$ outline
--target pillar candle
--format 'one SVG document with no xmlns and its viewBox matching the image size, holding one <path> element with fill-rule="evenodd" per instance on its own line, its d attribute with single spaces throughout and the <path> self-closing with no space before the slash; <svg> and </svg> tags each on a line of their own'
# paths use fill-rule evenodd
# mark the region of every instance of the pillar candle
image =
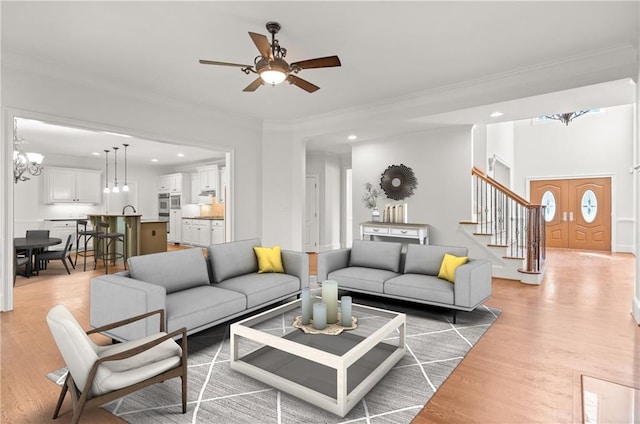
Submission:
<svg viewBox="0 0 640 424">
<path fill-rule="evenodd" d="M 326 304 L 321 302 L 313 303 L 313 327 L 318 330 L 322 330 L 326 328 L 327 324 L 327 309 Z"/>
<path fill-rule="evenodd" d="M 326 304 L 327 312 L 327 323 L 331 324 L 336 323 L 337 319 L 338 297 L 338 290 L 337 281 L 327 280 L 322 282 L 322 302 Z"/>
<path fill-rule="evenodd" d="M 349 296 L 341 296 L 341 325 L 344 327 L 351 327 L 352 323 L 352 298 Z"/>
<path fill-rule="evenodd" d="M 310 290 L 307 286 L 301 290 L 301 299 L 302 321 L 302 325 L 307 325 L 310 323 L 312 315 L 312 304 L 310 296 Z"/>
</svg>

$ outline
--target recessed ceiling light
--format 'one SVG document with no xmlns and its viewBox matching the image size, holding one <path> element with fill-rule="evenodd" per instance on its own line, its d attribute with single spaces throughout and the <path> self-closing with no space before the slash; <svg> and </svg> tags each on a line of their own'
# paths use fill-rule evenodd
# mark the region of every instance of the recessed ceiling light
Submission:
<svg viewBox="0 0 640 424">
<path fill-rule="evenodd" d="M 178 153 L 177 156 L 179 157 L 183 157 L 186 156 L 182 153 Z"/>
<path fill-rule="evenodd" d="M 152 161 L 150 162 L 158 162 L 158 159 L 154 158 L 150 160 Z"/>
<path fill-rule="evenodd" d="M 494 118 L 499 117 L 504 115 L 504 113 L 497 111 L 492 113 L 491 113 L 490 117 Z"/>
<path fill-rule="evenodd" d="M 357 136 L 354 134 L 352 134 L 348 136 L 348 140 L 351 140 L 352 141 L 357 139 Z"/>
<path fill-rule="evenodd" d="M 100 156 L 100 153 L 98 152 L 92 152 L 92 155 L 96 156 Z"/>
</svg>

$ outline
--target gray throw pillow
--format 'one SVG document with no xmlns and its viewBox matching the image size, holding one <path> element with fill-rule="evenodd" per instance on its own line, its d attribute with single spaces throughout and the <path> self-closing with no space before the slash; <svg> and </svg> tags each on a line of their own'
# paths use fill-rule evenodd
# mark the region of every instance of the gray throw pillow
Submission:
<svg viewBox="0 0 640 424">
<path fill-rule="evenodd" d="M 437 276 L 439 272 L 445 253 L 460 257 L 468 255 L 468 249 L 464 247 L 441 246 L 435 245 L 425 245 L 409 244 L 407 248 L 406 256 L 405 260 L 404 273 L 422 274 L 427 275 Z"/>
<path fill-rule="evenodd" d="M 130 276 L 135 279 L 163 286 L 166 288 L 167 293 L 175 292 L 198 286 L 206 285 L 210 285 L 205 257 L 201 248 L 193 248 L 188 249 L 130 257 L 128 261 Z"/>
<path fill-rule="evenodd" d="M 256 272 L 258 271 L 258 262 L 253 247 L 261 247 L 260 239 L 252 239 L 220 244 L 215 244 L 208 247 L 208 254 L 212 267 L 214 282 L 219 283 L 227 279 L 238 276 Z"/>
<path fill-rule="evenodd" d="M 354 240 L 351 250 L 350 259 L 350 266 L 364 267 L 387 270 L 399 273 L 402 244 L 394 242 L 384 242 L 361 240 Z"/>
</svg>

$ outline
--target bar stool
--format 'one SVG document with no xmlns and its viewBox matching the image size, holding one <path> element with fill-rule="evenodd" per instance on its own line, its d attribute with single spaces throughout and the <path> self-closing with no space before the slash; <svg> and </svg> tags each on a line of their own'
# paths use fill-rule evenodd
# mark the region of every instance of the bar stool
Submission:
<svg viewBox="0 0 640 424">
<path fill-rule="evenodd" d="M 97 241 L 94 240 L 94 246 L 92 250 L 87 250 L 87 245 L 94 237 L 101 232 L 97 229 L 87 230 L 88 220 L 84 219 L 78 219 L 76 222 L 76 254 L 74 266 L 77 266 L 78 255 L 84 257 L 83 266 L 83 270 L 86 271 L 86 256 L 93 256 L 95 264 L 96 261 L 96 256 L 95 254 Z M 83 247 L 80 251 L 80 244 L 81 238 L 83 241 Z"/>
<path fill-rule="evenodd" d="M 105 274 L 108 274 L 108 265 L 109 261 L 112 261 L 114 265 L 118 258 L 122 258 L 125 269 L 127 269 L 126 258 L 126 238 L 124 233 L 114 232 L 109 232 L 109 224 L 105 222 L 98 222 L 96 225 L 100 233 L 94 236 L 98 244 L 96 253 L 98 259 L 102 259 L 105 266 Z M 116 245 L 117 242 L 122 242 L 123 249 L 121 253 L 117 252 Z M 93 268 L 96 269 L 97 265 L 97 259 Z"/>
</svg>

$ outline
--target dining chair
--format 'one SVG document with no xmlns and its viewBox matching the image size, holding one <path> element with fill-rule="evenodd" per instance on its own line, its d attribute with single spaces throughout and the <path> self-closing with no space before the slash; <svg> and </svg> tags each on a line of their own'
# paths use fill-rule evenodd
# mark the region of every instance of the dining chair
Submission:
<svg viewBox="0 0 640 424">
<path fill-rule="evenodd" d="M 50 230 L 27 230 L 26 233 L 26 238 L 29 239 L 48 239 L 50 234 Z"/>
<path fill-rule="evenodd" d="M 25 274 L 27 271 L 27 265 L 29 261 L 29 258 L 25 256 L 21 256 L 14 250 L 14 264 L 13 283 L 14 287 L 15 285 L 18 272 L 18 271 L 20 267 L 24 267 L 25 269 Z"/>
<path fill-rule="evenodd" d="M 75 265 L 71 259 L 70 254 L 73 241 L 73 234 L 69 234 L 64 248 L 61 252 L 60 250 L 54 251 L 45 251 L 36 253 L 35 257 L 36 267 L 36 275 L 39 275 L 41 261 L 47 262 L 53 260 L 61 260 L 68 274 L 71 274 L 66 262 L 67 260 L 75 270 Z"/>
<path fill-rule="evenodd" d="M 99 406 L 151 385 L 179 376 L 182 381 L 182 414 L 187 412 L 187 343 L 186 328 L 182 328 L 167 334 L 165 330 L 164 310 L 157 310 L 93 329 L 85 332 L 68 309 L 62 305 L 56 305 L 48 313 L 46 319 L 52 335 L 68 370 L 52 419 L 57 418 L 68 390 L 73 398 L 73 412 L 72 423 L 77 423 L 85 407 Z M 88 335 L 102 332 L 156 315 L 160 314 L 160 328 L 158 333 L 143 338 L 105 346 L 96 345 Z M 181 344 L 172 339 L 181 338 Z"/>
<path fill-rule="evenodd" d="M 26 239 L 50 239 L 50 230 L 26 230 Z M 38 252 L 43 252 L 49 250 L 46 248 L 41 248 L 33 251 L 34 257 Z M 39 265 L 42 269 L 46 269 L 47 263 L 45 262 Z"/>
</svg>

